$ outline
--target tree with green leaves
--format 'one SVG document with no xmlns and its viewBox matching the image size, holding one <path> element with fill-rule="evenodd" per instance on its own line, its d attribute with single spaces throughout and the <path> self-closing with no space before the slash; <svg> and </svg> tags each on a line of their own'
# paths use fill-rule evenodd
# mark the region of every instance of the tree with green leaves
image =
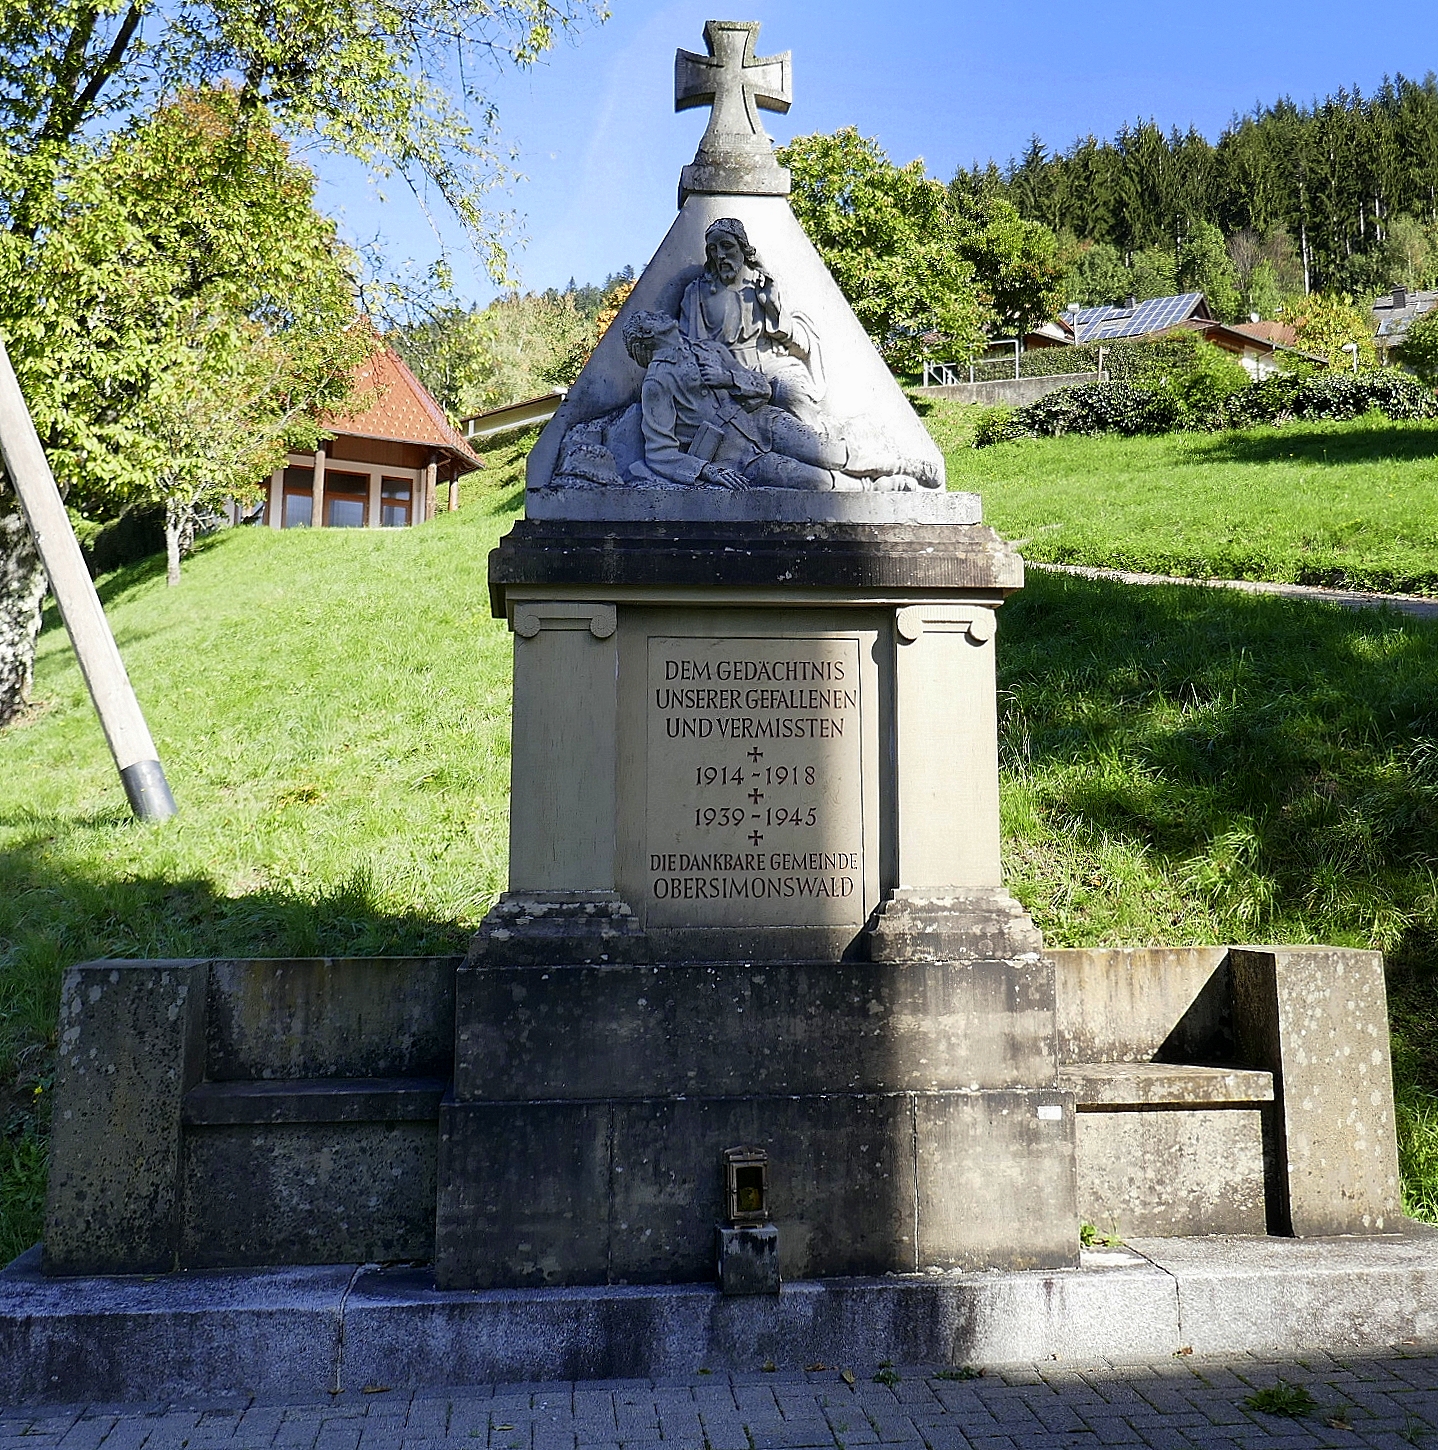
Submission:
<svg viewBox="0 0 1438 1450">
<path fill-rule="evenodd" d="M 570 292 L 507 294 L 483 308 L 444 307 L 425 319 L 395 329 L 388 337 L 410 368 L 454 419 L 520 400 L 571 382 L 597 339 L 597 318 L 580 313 Z"/>
<path fill-rule="evenodd" d="M 156 324 L 143 316 L 147 299 L 167 310 L 167 298 L 139 295 L 154 276 L 140 273 L 106 295 L 114 312 L 75 350 L 88 321 L 46 277 L 70 282 L 63 255 L 74 248 L 82 272 L 106 268 L 94 227 L 87 231 L 77 211 L 117 131 L 186 92 L 231 84 L 237 113 L 434 189 L 455 211 L 497 275 L 506 268 L 502 237 L 483 199 L 508 174 L 496 147 L 496 114 L 480 83 L 490 62 L 527 65 L 554 41 L 557 31 L 601 10 L 587 0 L 202 0 L 168 7 L 155 0 L 0 0 L 0 329 L 48 447 L 58 450 L 56 475 L 65 489 L 80 484 L 73 460 L 85 457 L 84 482 L 118 489 L 127 473 L 124 416 L 135 383 L 125 375 L 140 351 L 131 342 Z M 0 485 L 0 723 L 19 708 L 28 689 L 41 586 L 38 559 L 17 513 L 13 490 Z M 176 260 L 203 273 L 207 259 L 189 235 L 175 235 Z M 67 445 L 59 424 L 109 441 L 97 454 Z M 90 349 L 87 380 L 66 385 L 67 370 Z"/>
<path fill-rule="evenodd" d="M 1431 309 L 1416 318 L 1410 326 L 1397 355 L 1401 364 L 1431 386 L 1438 385 L 1438 309 Z"/>
<path fill-rule="evenodd" d="M 1135 253 L 1129 264 L 1129 294 L 1140 301 L 1177 294 L 1179 290 L 1176 259 L 1172 249 L 1160 245 L 1146 247 Z"/>
<path fill-rule="evenodd" d="M 926 175 L 922 160 L 896 167 L 875 141 L 848 127 L 831 135 L 800 136 L 778 153 L 793 177 L 792 208 L 859 319 L 890 367 L 899 372 L 915 372 L 927 356 L 964 357 L 981 348 L 992 313 L 981 299 L 974 266 L 962 253 L 963 240 L 948 187 Z"/>
<path fill-rule="evenodd" d="M 1370 313 L 1367 308 L 1357 305 L 1351 296 L 1314 293 L 1294 301 L 1284 315 L 1296 328 L 1299 349 L 1327 359 L 1332 368 L 1373 368 L 1378 365 Z M 1344 351 L 1345 344 L 1349 344 L 1353 350 Z"/>
<path fill-rule="evenodd" d="M 992 186 L 966 187 L 955 181 L 949 188 L 955 212 L 960 254 L 972 267 L 982 294 L 1004 334 L 1022 338 L 1036 325 L 1054 316 L 1065 302 L 1065 266 L 1058 239 L 1047 226 L 1024 218 L 1010 201 Z"/>
<path fill-rule="evenodd" d="M 33 359 L 29 405 L 73 506 L 103 517 L 136 500 L 155 500 L 166 506 L 171 582 L 178 582 L 179 559 L 192 542 L 199 511 L 229 496 L 250 496 L 291 446 L 314 446 L 319 411 L 344 403 L 353 370 L 374 346 L 374 338 L 357 328 L 348 255 L 339 245 L 333 225 L 313 210 L 314 176 L 294 163 L 262 113 L 244 113 L 234 87 L 190 92 L 119 133 L 75 172 L 44 218 L 40 245 L 0 247 L 0 254 L 35 268 L 25 280 L 46 306 L 11 322 L 10 333 Z"/>
<path fill-rule="evenodd" d="M 1131 275 L 1117 248 L 1105 242 L 1073 242 L 1068 249 L 1070 260 L 1064 276 L 1062 289 L 1065 295 L 1065 305 L 1077 302 L 1082 308 L 1118 304 L 1128 296 L 1131 284 Z"/>
<path fill-rule="evenodd" d="M 1264 236 L 1251 229 L 1240 230 L 1228 238 L 1226 246 L 1240 297 L 1241 316 L 1246 317 L 1256 312 L 1261 319 L 1272 319 L 1279 316 L 1288 300 L 1301 297 L 1304 293 L 1302 264 L 1292 238 L 1281 224 Z"/>
<path fill-rule="evenodd" d="M 1434 246 L 1438 227 L 1426 225 L 1410 214 L 1402 213 L 1391 220 L 1384 248 L 1386 281 L 1391 285 L 1400 285 L 1411 290 L 1430 288 L 1438 277 L 1438 246 Z"/>
<path fill-rule="evenodd" d="M 1278 258 L 1268 257 L 1281 290 L 1376 291 L 1400 281 L 1409 247 L 1389 245 L 1413 236 L 1404 215 L 1428 228 L 1438 222 L 1438 77 L 1430 73 L 1419 80 L 1401 76 L 1385 81 L 1370 95 L 1346 88 L 1307 106 L 1283 98 L 1238 118 L 1212 143 L 1195 132 L 1163 131 L 1151 120 L 1124 125 L 1111 140 L 1079 137 L 1064 151 L 1035 138 L 1000 178 L 1004 191 L 1025 216 L 1088 241 L 1111 244 L 1128 256 L 1156 247 L 1180 253 L 1198 221 L 1211 223 L 1229 238 L 1246 231 L 1265 238 L 1283 229 L 1292 237 L 1302 277 L 1300 288 L 1290 290 Z"/>
<path fill-rule="evenodd" d="M 170 6 L 155 0 L 0 0 L 0 132 L 12 164 L 0 192 L 0 218 L 12 231 L 32 231 L 41 224 L 37 211 L 65 173 L 69 148 L 129 115 L 152 108 L 184 87 L 234 83 L 241 112 L 263 111 L 280 129 L 438 190 L 498 269 L 504 268 L 501 240 L 482 198 L 508 174 L 497 148 L 496 111 L 480 84 L 490 62 L 530 64 L 581 16 L 604 13 L 586 0 L 203 0 Z"/>
<path fill-rule="evenodd" d="M 1241 315 L 1242 301 L 1234 268 L 1221 233 L 1211 222 L 1198 221 L 1185 240 L 1177 272 L 1178 289 L 1183 292 L 1202 292 L 1214 317 L 1226 321 L 1236 321 Z"/>
</svg>

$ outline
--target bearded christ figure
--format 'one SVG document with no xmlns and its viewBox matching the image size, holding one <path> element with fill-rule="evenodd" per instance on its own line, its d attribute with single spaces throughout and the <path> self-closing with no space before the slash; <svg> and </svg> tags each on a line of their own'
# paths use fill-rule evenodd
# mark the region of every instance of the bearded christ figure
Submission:
<svg viewBox="0 0 1438 1450">
<path fill-rule="evenodd" d="M 740 219 L 723 217 L 710 225 L 705 234 L 706 259 L 703 273 L 686 287 L 679 309 L 680 332 L 693 343 L 716 342 L 723 344 L 743 367 L 762 374 L 772 385 L 773 403 L 814 429 L 824 430 L 818 404 L 822 391 L 818 339 L 807 319 L 784 308 L 777 283 L 765 270 Z"/>
</svg>

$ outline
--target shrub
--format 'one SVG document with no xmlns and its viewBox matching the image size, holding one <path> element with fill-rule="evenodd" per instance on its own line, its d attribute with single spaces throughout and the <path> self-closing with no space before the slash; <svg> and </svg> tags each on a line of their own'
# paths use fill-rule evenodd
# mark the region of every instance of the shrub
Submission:
<svg viewBox="0 0 1438 1450">
<path fill-rule="evenodd" d="M 1431 309 L 1413 322 L 1399 350 L 1399 355 L 1404 365 L 1425 381 L 1431 383 L 1438 382 L 1438 309 Z"/>
<path fill-rule="evenodd" d="M 1351 355 L 1342 351 L 1344 344 L 1356 345 L 1359 364 L 1372 368 L 1377 360 L 1369 310 L 1356 304 L 1351 296 L 1313 293 L 1295 300 L 1285 312 L 1286 319 L 1296 327 L 1299 346 L 1303 351 L 1325 357 L 1334 368 L 1349 365 Z"/>
<path fill-rule="evenodd" d="M 1395 371 L 1371 371 L 1357 374 L 1333 372 L 1302 376 L 1282 374 L 1267 378 L 1225 401 L 1223 426 L 1238 427 L 1296 419 L 1311 421 L 1326 419 L 1349 420 L 1376 411 L 1398 422 L 1438 416 L 1438 403 L 1432 391 L 1410 375 Z"/>
<path fill-rule="evenodd" d="M 1006 406 L 994 406 L 983 410 L 979 416 L 974 430 L 973 447 L 983 447 L 1006 441 L 1011 441 L 1027 435 L 1023 428 L 1014 424 L 1014 408 Z"/>
<path fill-rule="evenodd" d="M 1198 345 L 1186 368 L 1172 380 L 1172 385 L 1195 423 L 1212 426 L 1211 419 L 1221 427 L 1221 411 L 1229 396 L 1248 391 L 1252 380 L 1240 361 L 1234 356 L 1202 338 L 1195 337 Z"/>
<path fill-rule="evenodd" d="M 1021 437 L 1055 437 L 1070 434 L 1092 435 L 1113 432 L 1129 435 L 1169 432 L 1181 424 L 1185 409 L 1176 393 L 1166 387 L 1143 387 L 1112 381 L 1064 388 L 1012 413 L 1009 417 L 975 433 L 975 447 Z"/>
<path fill-rule="evenodd" d="M 1197 332 L 1184 328 L 1156 337 L 1029 350 L 1020 357 L 1021 376 L 1044 376 L 1098 370 L 1101 353 L 1104 369 L 1111 379 L 1140 384 L 1156 384 L 1166 380 L 1171 381 L 1193 369 L 1202 348 L 1212 346 Z M 992 365 L 995 369 L 1007 367 L 1011 376 L 1012 364 L 1010 360 Z"/>
<path fill-rule="evenodd" d="M 1196 368 L 1177 381 L 1143 385 L 1117 381 L 1080 385 L 1056 392 L 1001 419 L 985 419 L 975 433 L 974 447 L 1026 437 L 1054 437 L 1069 434 L 1158 434 L 1184 428 L 1207 431 L 1288 421 L 1350 420 L 1374 411 L 1398 422 L 1438 417 L 1438 401 L 1431 390 L 1409 374 L 1393 370 L 1362 373 L 1277 374 L 1257 383 L 1228 388 L 1232 378 L 1226 368 Z"/>
</svg>

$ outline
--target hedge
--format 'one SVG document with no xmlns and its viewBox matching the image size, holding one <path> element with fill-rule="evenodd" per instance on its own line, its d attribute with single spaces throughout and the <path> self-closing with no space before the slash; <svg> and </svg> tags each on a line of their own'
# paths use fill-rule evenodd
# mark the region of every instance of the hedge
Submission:
<svg viewBox="0 0 1438 1450">
<path fill-rule="evenodd" d="M 1392 371 L 1372 371 L 1360 374 L 1326 373 L 1304 377 L 1280 374 L 1238 389 L 1208 406 L 1189 407 L 1179 392 L 1166 381 L 1147 385 L 1118 380 L 1080 385 L 1059 391 L 1020 409 L 992 409 L 981 419 L 975 433 L 975 447 L 1023 438 L 1116 433 L 1127 435 L 1163 433 L 1183 429 L 1214 431 L 1295 420 L 1353 419 L 1375 411 L 1397 421 L 1438 417 L 1438 401 L 1431 390 L 1409 374 Z"/>
</svg>

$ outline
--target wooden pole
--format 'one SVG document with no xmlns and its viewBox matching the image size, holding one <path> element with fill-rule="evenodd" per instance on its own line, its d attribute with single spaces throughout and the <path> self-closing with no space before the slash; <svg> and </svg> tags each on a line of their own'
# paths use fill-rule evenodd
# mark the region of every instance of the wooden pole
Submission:
<svg viewBox="0 0 1438 1450">
<path fill-rule="evenodd" d="M 0 452 L 37 546 L 134 815 L 141 820 L 160 821 L 175 814 L 176 806 L 149 731 L 125 669 L 4 346 L 0 342 Z"/>
</svg>

